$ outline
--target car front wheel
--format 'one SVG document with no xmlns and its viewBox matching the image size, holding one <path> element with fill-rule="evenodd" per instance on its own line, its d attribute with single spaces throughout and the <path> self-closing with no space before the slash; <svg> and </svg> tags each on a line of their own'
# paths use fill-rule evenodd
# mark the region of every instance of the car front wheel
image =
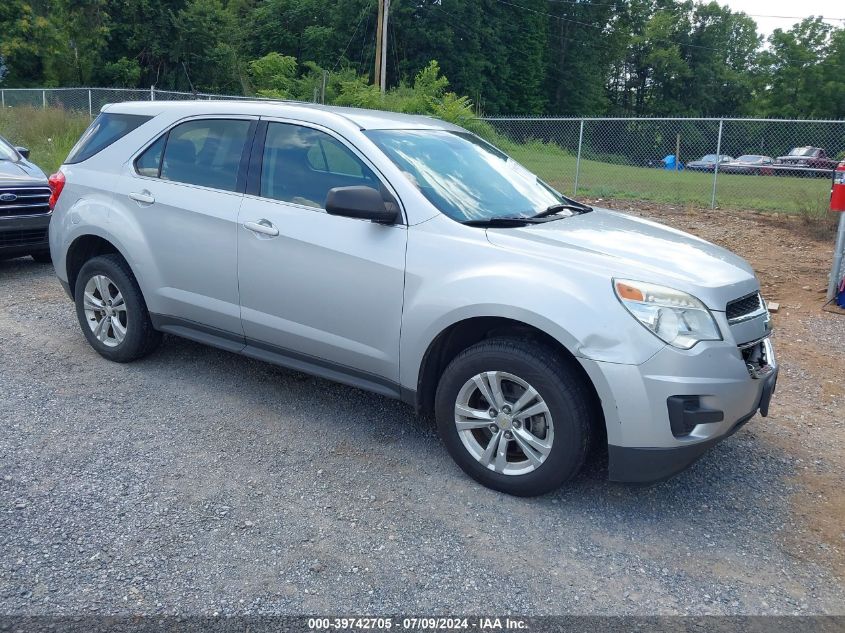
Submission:
<svg viewBox="0 0 845 633">
<path fill-rule="evenodd" d="M 519 496 L 539 495 L 554 489 L 577 474 L 586 459 L 592 426 L 590 400 L 582 377 L 561 357 L 544 345 L 533 341 L 501 338 L 485 340 L 460 353 L 449 365 L 442 375 L 436 394 L 435 411 L 439 433 L 451 455 L 464 471 L 485 486 Z"/>
<path fill-rule="evenodd" d="M 74 294 L 77 316 L 86 339 L 101 356 L 116 362 L 128 362 L 147 355 L 158 345 L 162 335 L 153 329 L 142 293 L 128 265 L 120 255 L 110 254 L 93 258 L 84 264 L 77 278 Z"/>
</svg>

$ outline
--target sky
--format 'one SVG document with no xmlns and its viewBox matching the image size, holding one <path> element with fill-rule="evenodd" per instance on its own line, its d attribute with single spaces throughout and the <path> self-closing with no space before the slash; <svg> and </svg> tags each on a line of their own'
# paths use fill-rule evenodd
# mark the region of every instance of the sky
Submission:
<svg viewBox="0 0 845 633">
<path fill-rule="evenodd" d="M 717 0 L 722 6 L 728 6 L 734 11 L 742 11 L 753 17 L 758 24 L 758 31 L 768 37 L 777 27 L 787 31 L 794 24 L 800 21 L 803 17 L 823 15 L 832 18 L 845 18 L 845 3 L 839 0 Z M 797 16 L 797 19 L 783 19 L 764 17 L 755 17 L 759 16 Z M 830 24 L 841 27 L 845 26 L 845 22 L 829 20 Z"/>
</svg>

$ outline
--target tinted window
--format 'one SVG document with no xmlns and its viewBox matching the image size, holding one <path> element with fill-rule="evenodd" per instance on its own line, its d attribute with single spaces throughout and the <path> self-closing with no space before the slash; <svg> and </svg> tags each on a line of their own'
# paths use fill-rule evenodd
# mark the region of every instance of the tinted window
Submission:
<svg viewBox="0 0 845 633">
<path fill-rule="evenodd" d="M 380 190 L 380 182 L 373 172 L 350 150 L 331 136 L 318 130 L 290 124 L 270 123 L 267 130 L 262 167 L 260 196 L 323 209 L 328 192 L 331 188 L 347 186 L 368 186 Z"/>
<path fill-rule="evenodd" d="M 238 172 L 251 125 L 250 121 L 239 120 L 211 119 L 186 122 L 175 127 L 169 132 L 166 143 L 160 173 L 162 179 L 203 186 L 230 191 L 236 191 Z"/>
<path fill-rule="evenodd" d="M 100 113 L 94 120 L 73 148 L 64 164 L 79 163 L 93 156 L 152 118 L 148 116 L 121 114 Z"/>
<path fill-rule="evenodd" d="M 159 177 L 160 173 L 161 160 L 166 138 L 166 135 L 161 137 L 150 146 L 135 162 L 136 169 L 137 173 L 143 176 L 155 177 Z"/>
<path fill-rule="evenodd" d="M 4 138 L 0 137 L 0 160 L 4 161 L 8 161 L 15 162 L 19 159 L 17 152 Z"/>
</svg>

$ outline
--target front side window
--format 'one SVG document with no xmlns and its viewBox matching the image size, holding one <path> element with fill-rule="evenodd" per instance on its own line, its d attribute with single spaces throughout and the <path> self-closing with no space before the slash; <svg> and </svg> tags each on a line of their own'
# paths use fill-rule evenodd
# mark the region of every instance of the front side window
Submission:
<svg viewBox="0 0 845 633">
<path fill-rule="evenodd" d="M 261 175 L 260 196 L 268 198 L 323 209 L 329 190 L 336 187 L 365 186 L 380 190 L 380 182 L 374 173 L 347 147 L 331 136 L 319 130 L 292 124 L 270 122 L 268 126 L 264 148 Z"/>
<path fill-rule="evenodd" d="M 228 191 L 235 191 L 237 187 L 238 173 L 248 139 L 251 122 L 247 120 L 209 119 L 185 122 L 171 129 L 167 137 L 160 165 L 160 177 L 165 180 L 208 187 Z M 136 166 L 141 174 L 142 167 L 151 173 L 156 164 L 154 145 L 138 159 Z"/>
<path fill-rule="evenodd" d="M 121 138 L 125 136 L 153 117 L 147 116 L 113 113 L 104 112 L 97 116 L 71 150 L 64 164 L 72 164 L 84 161 L 98 153 Z"/>
<path fill-rule="evenodd" d="M 511 158 L 473 134 L 443 130 L 374 130 L 365 133 L 402 171 L 436 208 L 456 221 L 481 221 L 493 218 L 531 216 L 561 202 L 565 199 Z"/>
</svg>

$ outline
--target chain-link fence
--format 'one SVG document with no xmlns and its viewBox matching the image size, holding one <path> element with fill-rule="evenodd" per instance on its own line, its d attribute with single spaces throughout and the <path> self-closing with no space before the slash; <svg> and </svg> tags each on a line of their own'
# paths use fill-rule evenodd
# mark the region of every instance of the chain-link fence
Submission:
<svg viewBox="0 0 845 633">
<path fill-rule="evenodd" d="M 490 138 L 518 160 L 564 193 L 589 199 L 625 199 L 684 205 L 823 214 L 828 208 L 832 170 L 838 160 L 845 160 L 845 121 L 734 119 L 687 119 L 486 117 Z M 95 115 L 106 103 L 148 100 L 251 99 L 247 97 L 166 91 L 156 89 L 56 88 L 52 89 L 1 89 L 2 107 L 58 108 Z"/>
<path fill-rule="evenodd" d="M 87 112 L 93 118 L 105 104 L 129 101 L 170 101 L 204 99 L 234 99 L 247 100 L 255 98 L 239 96 L 169 91 L 161 90 L 152 87 L 148 89 L 102 88 L 60 88 L 30 89 L 0 89 L 0 104 L 4 107 L 19 107 L 24 106 L 40 108 L 52 107 L 75 111 Z"/>
<path fill-rule="evenodd" d="M 566 194 L 589 198 L 642 200 L 673 204 L 822 214 L 828 209 L 832 172 L 838 161 L 845 159 L 845 121 L 736 119 L 532 118 L 495 118 L 484 119 L 495 129 L 499 142 L 519 161 Z"/>
</svg>

